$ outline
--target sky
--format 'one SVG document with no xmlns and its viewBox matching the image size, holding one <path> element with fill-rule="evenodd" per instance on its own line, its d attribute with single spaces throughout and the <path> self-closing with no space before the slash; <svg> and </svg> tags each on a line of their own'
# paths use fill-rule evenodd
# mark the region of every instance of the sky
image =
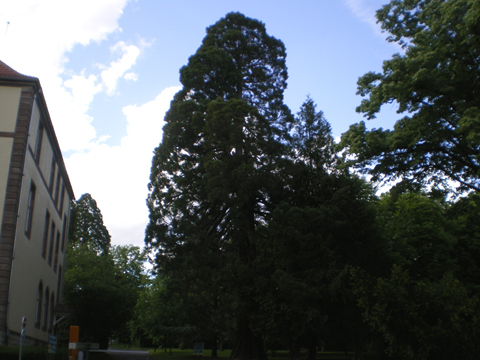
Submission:
<svg viewBox="0 0 480 360">
<path fill-rule="evenodd" d="M 388 43 L 375 18 L 375 13 L 387 0 L 151 0 L 24 0 L 18 1 L 0 0 L 0 60 L 21 73 L 39 78 L 76 198 L 89 192 L 101 210 L 104 222 L 112 237 L 112 244 L 144 246 L 144 230 L 149 219 L 146 201 L 152 156 L 162 137 L 163 118 L 175 93 L 180 89 L 179 70 L 196 51 L 205 35 L 205 29 L 230 12 L 240 12 L 265 24 L 268 34 L 283 41 L 287 49 L 288 87 L 285 93 L 285 103 L 295 114 L 309 95 L 330 122 L 334 137 L 339 137 L 353 124 L 363 120 L 363 115 L 354 111 L 363 99 L 356 94 L 357 78 L 370 71 L 381 72 L 382 62 L 401 50 L 396 44 Z M 385 106 L 376 120 L 366 122 L 369 128 L 390 128 L 399 116 L 394 105 Z"/>
</svg>

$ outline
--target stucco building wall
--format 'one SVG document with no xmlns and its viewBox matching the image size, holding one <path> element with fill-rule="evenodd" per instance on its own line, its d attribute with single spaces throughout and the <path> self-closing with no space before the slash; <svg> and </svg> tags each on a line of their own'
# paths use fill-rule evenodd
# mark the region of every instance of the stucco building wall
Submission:
<svg viewBox="0 0 480 360">
<path fill-rule="evenodd" d="M 23 317 L 27 318 L 26 343 L 36 345 L 46 345 L 49 335 L 55 333 L 55 307 L 60 304 L 66 255 L 69 220 L 70 202 L 75 198 L 72 189 L 38 79 L 19 74 L 0 61 L 0 278 L 0 344 L 14 344 L 18 342 Z"/>
</svg>

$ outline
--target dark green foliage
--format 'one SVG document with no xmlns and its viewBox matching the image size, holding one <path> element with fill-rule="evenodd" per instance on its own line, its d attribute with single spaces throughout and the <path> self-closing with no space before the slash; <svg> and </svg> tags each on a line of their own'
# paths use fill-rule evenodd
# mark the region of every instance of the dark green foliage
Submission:
<svg viewBox="0 0 480 360">
<path fill-rule="evenodd" d="M 108 254 L 99 256 L 85 245 L 76 248 L 70 247 L 67 257 L 67 270 L 65 276 L 64 303 L 75 312 L 75 318 L 72 325 L 80 326 L 80 337 L 82 342 L 99 342 L 103 348 L 108 345 L 108 341 L 115 328 L 120 325 L 121 314 L 117 314 L 119 309 L 118 304 L 123 301 L 118 299 L 122 294 L 118 288 L 113 260 Z"/>
<path fill-rule="evenodd" d="M 293 126 L 292 143 L 295 154 L 296 161 L 303 161 L 311 167 L 324 167 L 331 170 L 335 160 L 334 151 L 334 144 L 331 132 L 331 127 L 328 121 L 326 120 L 322 111 L 316 111 L 316 103 L 308 96 L 307 99 L 302 105 L 300 110 L 295 118 Z"/>
<path fill-rule="evenodd" d="M 333 141 L 328 123 L 321 112 L 316 113 L 314 101 L 308 98 L 297 115 L 290 147 L 292 160 L 284 163 L 280 173 L 283 181 L 283 191 L 268 223 L 259 231 L 260 237 L 257 244 L 256 273 L 257 296 L 262 308 L 257 318 L 257 325 L 266 335 L 267 339 L 276 339 L 288 346 L 292 358 L 297 358 L 302 347 L 309 347 L 309 358 L 314 358 L 319 338 L 323 341 L 341 338 L 353 351 L 355 338 L 360 338 L 360 332 L 364 331 L 360 314 L 353 301 L 348 282 L 348 267 L 354 265 L 361 265 L 375 273 L 382 263 L 382 253 L 377 243 L 372 203 L 373 195 L 368 185 L 360 179 L 342 174 L 334 170 L 335 157 L 332 150 Z M 359 340 L 358 357 L 363 346 Z M 371 259 L 375 257 L 379 259 L 372 265 Z"/>
<path fill-rule="evenodd" d="M 103 223 L 103 218 L 101 212 L 97 206 L 96 202 L 88 193 L 82 195 L 79 200 L 72 202 L 69 241 L 72 246 L 79 246 L 82 244 L 87 244 L 90 248 L 98 253 L 107 253 L 110 246 L 110 235 Z"/>
<path fill-rule="evenodd" d="M 403 179 L 390 193 L 377 200 L 367 182 L 338 167 L 329 124 L 309 97 L 294 118 L 283 104 L 283 91 L 286 85 L 285 50 L 282 43 L 266 34 L 264 24 L 233 12 L 209 28 L 201 46 L 181 71 L 182 90 L 176 94 L 166 115 L 163 138 L 153 157 L 148 204 L 151 213 L 145 241 L 156 253 L 157 282 L 144 293 L 143 304 L 136 307 L 151 338 L 201 339 L 217 344 L 216 339 L 236 327 L 237 335 L 232 359 L 265 359 L 263 345 L 280 343 L 289 348 L 291 358 L 298 358 L 301 348 L 309 348 L 308 358 L 313 360 L 319 340 L 356 351 L 354 357 L 360 360 L 366 341 L 397 354 L 419 358 L 455 358 L 457 353 L 468 360 L 477 350 L 478 324 L 478 228 L 467 224 L 478 222 L 476 196 L 449 205 L 444 199 L 449 190 L 446 179 L 456 179 L 459 191 L 478 187 L 478 147 L 475 84 L 466 83 L 467 75 L 476 79 L 478 67 L 464 65 L 465 45 L 476 55 L 475 1 L 393 1 L 377 14 L 385 29 L 391 32 L 394 40 L 404 44 L 406 53 L 386 62 L 382 74 L 367 74 L 359 80 L 359 93 L 367 98 L 358 109 L 372 119 L 384 103 L 397 100 L 406 117 L 398 121 L 394 131 L 366 130 L 364 123 L 356 124 L 342 137 L 343 167 L 356 165 L 371 172 L 376 180 Z M 458 45 L 460 61 L 446 53 Z M 437 185 L 426 195 L 421 191 L 428 182 Z"/>
<path fill-rule="evenodd" d="M 355 293 L 359 299 L 359 305 L 365 309 L 365 318 L 372 327 L 382 333 L 385 340 L 389 345 L 388 352 L 400 354 L 415 359 L 474 359 L 478 357 L 479 346 L 475 340 L 479 333 L 480 328 L 477 314 L 479 310 L 478 299 L 468 297 L 465 287 L 457 280 L 450 275 L 446 275 L 435 283 L 425 280 L 418 281 L 413 279 L 408 272 L 395 265 L 389 277 L 373 279 L 362 272 L 352 272 Z"/>
<path fill-rule="evenodd" d="M 480 195 L 477 191 L 476 193 L 471 193 L 468 197 L 460 199 L 447 209 L 446 217 L 450 221 L 453 228 L 452 231 L 456 239 L 454 250 L 456 261 L 456 269 L 455 274 L 457 277 L 467 289 L 470 295 L 480 296 L 480 201 Z"/>
<path fill-rule="evenodd" d="M 89 194 L 85 194 L 76 202 L 72 203 L 73 224 L 68 248 L 64 287 L 64 304 L 76 313 L 71 325 L 78 325 L 80 329 L 80 341 L 85 342 L 98 342 L 103 350 L 108 347 L 108 340 L 114 335 L 123 339 L 128 339 L 129 335 L 127 324 L 133 317 L 139 289 L 143 281 L 143 263 L 146 259 L 145 255 L 138 247 L 130 246 L 110 246 L 110 236 L 103 222 L 100 210 L 96 207 L 96 202 Z"/>
<path fill-rule="evenodd" d="M 475 232 L 478 214 L 475 209 L 477 198 L 475 194 L 451 204 L 414 191 L 399 192 L 394 188 L 389 194 L 383 195 L 378 205 L 378 227 L 384 239 L 386 255 L 393 266 L 390 273 L 380 277 L 368 275 L 365 271 L 356 270 L 352 271 L 352 285 L 360 306 L 364 311 L 364 319 L 381 334 L 389 346 L 387 351 L 419 359 L 449 359 L 453 358 L 476 359 L 479 349 L 475 340 L 480 333 L 478 291 L 478 236 Z"/>
<path fill-rule="evenodd" d="M 389 41 L 397 42 L 404 47 L 405 55 L 397 54 L 383 64 L 383 73 L 367 73 L 358 80 L 358 94 L 366 97 L 357 109 L 369 119 L 374 119 L 382 105 L 395 102 L 399 105 L 398 112 L 406 115 L 395 123 L 394 130 L 366 130 L 364 122 L 351 126 L 349 131 L 343 135 L 340 147 L 346 150 L 344 160 L 347 166 L 354 166 L 372 174 L 374 180 L 408 179 L 413 182 L 440 184 L 447 189 L 452 186 L 460 191 L 480 188 L 479 178 L 480 174 L 480 98 L 478 94 L 480 90 L 480 33 L 479 29 L 480 3 L 476 0 L 424 0 L 402 1 L 394 0 L 377 12 L 377 17 L 383 29 L 391 34 Z"/>
<path fill-rule="evenodd" d="M 416 359 L 473 359 L 478 357 L 477 337 L 480 333 L 478 320 L 479 246 L 477 194 L 472 193 L 450 205 L 444 201 L 445 196 L 479 189 L 480 162 L 479 119 L 480 114 L 479 79 L 480 34 L 479 30 L 480 2 L 476 0 L 393 0 L 376 13 L 383 29 L 390 33 L 389 41 L 398 42 L 406 52 L 402 55 L 397 54 L 383 64 L 383 73 L 367 73 L 358 80 L 358 94 L 366 97 L 357 109 L 369 119 L 374 119 L 383 104 L 397 102 L 404 117 L 397 121 L 393 130 L 374 129 L 368 132 L 364 122 L 353 125 L 343 136 L 338 148 L 343 150 L 343 165 L 371 174 L 374 180 L 402 180 L 378 204 L 377 224 L 384 241 L 386 254 L 393 265 L 390 275 L 372 276 L 363 271 L 354 271 L 352 284 L 368 323 L 381 333 L 393 352 L 401 353 Z"/>
<path fill-rule="evenodd" d="M 66 348 L 57 348 L 55 355 L 51 355 L 47 353 L 47 348 L 40 347 L 24 346 L 22 353 L 22 360 L 44 360 L 52 356 L 51 360 L 65 360 L 68 356 Z M 0 346 L 0 359 L 5 360 L 19 360 L 19 347 Z"/>
<path fill-rule="evenodd" d="M 208 302 L 215 305 L 207 307 L 211 319 L 234 297 L 239 338 L 233 357 L 265 358 L 250 327 L 249 314 L 255 306 L 249 296 L 253 276 L 251 265 L 255 257 L 256 227 L 267 220 L 271 198 L 270 193 L 275 187 L 276 160 L 283 156 L 281 140 L 287 135 L 284 131 L 289 120 L 289 111 L 283 104 L 283 91 L 286 86 L 285 48 L 282 42 L 268 35 L 262 23 L 237 13 L 231 13 L 208 29 L 201 46 L 180 71 L 183 88 L 175 97 L 166 116 L 162 142 L 155 152 L 152 167 L 149 199 L 150 221 L 146 233 L 146 243 L 157 249 L 157 267 L 166 274 L 165 281 L 173 282 L 183 281 L 185 288 L 195 296 L 187 299 L 190 304 Z M 221 330 L 210 329 L 213 336 Z M 189 293 L 181 290 L 184 297 Z"/>
<path fill-rule="evenodd" d="M 47 348 L 31 347 L 23 347 L 22 358 L 24 360 L 43 360 L 47 358 Z M 19 347 L 4 347 L 0 346 L 0 358 L 3 360 L 19 360 Z"/>
<path fill-rule="evenodd" d="M 181 69 L 181 81 L 185 88 L 192 92 L 191 97 L 199 102 L 216 100 L 218 97 L 224 100 L 237 99 L 242 99 L 249 105 L 254 107 L 269 120 L 273 121 L 283 109 L 283 92 L 286 87 L 287 72 L 285 62 L 286 55 L 285 48 L 282 42 L 267 34 L 264 24 L 256 20 L 248 18 L 239 13 L 231 13 L 207 29 L 207 34 L 197 52 L 189 60 L 189 64 Z"/>
<path fill-rule="evenodd" d="M 384 234 L 389 256 L 393 262 L 403 267 L 408 268 L 412 277 L 422 279 L 439 280 L 447 273 L 454 270 L 454 261 L 452 257 L 455 243 L 455 239 L 450 232 L 449 225 L 446 220 L 444 203 L 428 197 L 423 193 L 409 192 L 400 195 L 384 194 L 379 204 L 379 221 L 380 231 Z"/>
</svg>

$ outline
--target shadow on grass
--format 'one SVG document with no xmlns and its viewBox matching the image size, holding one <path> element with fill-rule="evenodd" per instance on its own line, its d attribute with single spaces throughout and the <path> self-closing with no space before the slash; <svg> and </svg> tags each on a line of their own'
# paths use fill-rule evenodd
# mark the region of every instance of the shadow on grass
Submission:
<svg viewBox="0 0 480 360">
<path fill-rule="evenodd" d="M 167 360 L 172 357 L 176 360 L 188 360 L 201 359 L 201 357 L 195 357 L 193 354 L 193 350 L 188 350 L 172 349 L 172 353 L 168 350 L 166 353 L 162 350 L 158 350 L 155 352 L 150 348 L 150 358 Z M 353 357 L 353 353 L 337 352 L 318 352 L 316 356 L 316 360 L 351 360 Z M 269 351 L 267 354 L 269 360 L 289 360 L 291 355 L 286 351 L 277 351 L 273 357 Z M 224 351 L 218 351 L 218 355 L 217 359 L 226 359 L 230 357 L 231 350 L 226 350 Z M 368 354 L 364 354 L 363 358 L 366 360 L 377 360 L 381 358 L 378 355 Z M 211 351 L 205 349 L 203 359 L 214 360 L 211 356 Z M 306 359 L 306 353 L 301 353 L 298 359 L 302 360 Z M 400 358 L 391 358 L 391 360 L 403 360 Z"/>
</svg>

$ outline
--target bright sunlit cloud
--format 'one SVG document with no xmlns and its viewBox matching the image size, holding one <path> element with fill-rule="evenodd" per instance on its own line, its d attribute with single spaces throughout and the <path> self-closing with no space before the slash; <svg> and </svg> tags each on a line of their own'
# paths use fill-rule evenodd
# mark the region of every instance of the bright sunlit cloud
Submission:
<svg viewBox="0 0 480 360">
<path fill-rule="evenodd" d="M 120 146 L 109 146 L 105 144 L 99 144 L 86 151 L 73 154 L 65 161 L 77 198 L 88 191 L 96 200 L 111 234 L 116 239 L 116 243 L 124 244 L 131 243 L 142 244 L 144 231 L 148 220 L 148 213 L 145 201 L 147 196 L 147 188 L 154 148 L 158 146 L 162 138 L 163 118 L 175 93 L 181 88 L 172 87 L 164 90 L 153 100 L 142 105 L 130 105 L 124 108 L 123 112 L 127 120 L 127 136 L 123 137 Z M 126 232 L 126 227 L 134 227 L 130 230 Z M 139 238 L 128 238 L 136 234 Z"/>
<path fill-rule="evenodd" d="M 97 82 L 99 77 L 92 75 L 76 74 L 64 82 L 61 77 L 64 73 L 70 52 L 76 44 L 87 45 L 93 42 L 99 42 L 106 39 L 109 34 L 121 31 L 118 21 L 128 0 L 87 0 L 80 2 L 75 2 L 60 0 L 24 0 L 3 2 L 0 17 L 0 24 L 6 24 L 5 33 L 0 38 L 0 59 L 21 73 L 39 78 L 45 95 L 56 133 L 63 151 L 87 149 L 91 147 L 97 136 L 95 128 L 91 125 L 93 118 L 87 113 L 94 95 L 102 89 Z M 124 50 L 120 63 L 125 69 L 136 58 L 135 49 L 119 43 L 120 50 Z M 116 81 L 114 76 L 107 77 L 106 87 L 109 92 L 115 91 Z"/>
<path fill-rule="evenodd" d="M 111 63 L 107 69 L 102 71 L 101 75 L 102 81 L 106 88 L 106 93 L 109 95 L 114 95 L 117 85 L 119 79 L 123 77 L 128 70 L 135 64 L 136 60 L 140 53 L 140 49 L 136 46 L 132 45 L 127 46 L 122 40 L 114 45 L 111 49 L 112 53 L 120 53 L 122 54 L 121 58 Z M 135 79 L 131 77 L 135 74 L 129 75 L 130 80 Z"/>
</svg>

